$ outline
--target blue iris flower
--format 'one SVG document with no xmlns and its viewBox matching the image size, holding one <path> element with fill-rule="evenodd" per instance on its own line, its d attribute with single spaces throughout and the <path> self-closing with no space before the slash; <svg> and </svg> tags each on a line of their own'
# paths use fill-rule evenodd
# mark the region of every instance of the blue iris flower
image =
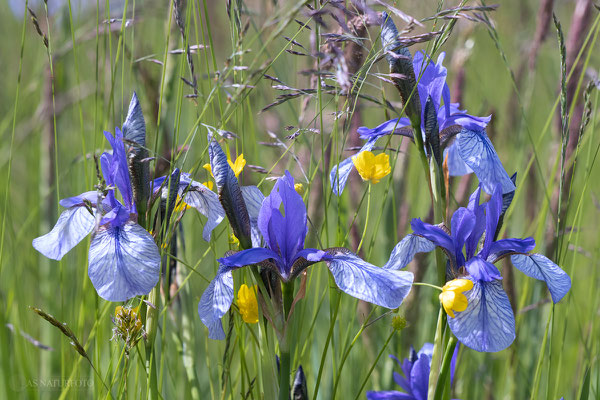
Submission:
<svg viewBox="0 0 600 400">
<path fill-rule="evenodd" d="M 431 364 L 433 353 L 433 344 L 426 342 L 418 353 L 412 347 L 410 357 L 405 359 L 401 362 L 394 356 L 390 354 L 390 358 L 394 359 L 400 367 L 404 376 L 395 371 L 393 375 L 394 382 L 402 388 L 403 392 L 397 391 L 369 391 L 365 394 L 368 400 L 427 400 L 429 379 Z M 451 382 L 453 381 L 456 359 L 458 352 L 458 345 L 452 357 L 450 368 Z"/>
<path fill-rule="evenodd" d="M 90 244 L 88 274 L 99 296 L 108 301 L 124 301 L 135 296 L 147 294 L 158 283 L 159 277 L 160 256 L 159 251 L 152 236 L 137 223 L 137 216 L 123 139 L 123 134 L 118 127 L 114 136 L 108 132 L 103 132 L 113 149 L 112 154 L 104 152 L 100 159 L 102 174 L 110 190 L 105 198 L 101 198 L 98 192 L 92 191 L 73 197 L 61 200 L 59 204 L 67 209 L 62 213 L 53 229 L 47 234 L 33 240 L 34 248 L 50 259 L 59 260 L 90 233 L 94 232 Z M 120 193 L 122 201 L 116 200 L 115 191 Z"/>
<path fill-rule="evenodd" d="M 526 275 L 545 282 L 551 295 L 552 301 L 556 303 L 562 299 L 571 288 L 571 278 L 557 265 L 543 255 L 530 253 L 535 247 L 534 238 L 516 239 L 512 238 L 495 240 L 500 217 L 503 211 L 502 187 L 498 185 L 491 198 L 487 203 L 479 204 L 481 191 L 479 187 L 471 196 L 467 207 L 460 208 L 452 215 L 450 232 L 440 226 L 425 223 L 418 219 L 413 219 L 411 225 L 414 232 L 403 239 L 397 246 L 400 261 L 395 267 L 402 268 L 414 257 L 415 253 L 431 251 L 436 246 L 443 250 L 448 258 L 448 273 L 453 279 L 461 277 L 473 281 L 473 288 L 465 293 L 468 303 L 466 310 L 456 313 L 455 318 L 448 317 L 449 326 L 456 337 L 465 345 L 475 350 L 483 352 L 496 352 L 506 348 L 515 340 L 515 321 L 510 302 L 502 287 L 500 270 L 493 264 L 510 255 L 513 265 Z"/>
<path fill-rule="evenodd" d="M 303 248 L 308 229 L 306 207 L 302 198 L 295 190 L 293 177 L 287 172 L 276 182 L 269 196 L 264 199 L 260 207 L 256 225 L 267 247 L 254 247 L 217 260 L 219 264 L 217 275 L 205 291 L 199 303 L 198 310 L 201 320 L 209 328 L 209 337 L 213 339 L 224 339 L 225 335 L 222 326 L 221 319 L 230 307 L 234 296 L 232 270 L 255 264 L 271 270 L 284 282 L 291 281 L 309 266 L 321 261 L 327 264 L 338 287 L 343 291 L 359 299 L 392 309 L 398 308 L 412 287 L 413 277 L 411 272 L 379 268 L 361 259 L 346 249 L 336 248 L 322 250 L 311 248 Z M 220 167 L 213 164 L 213 171 L 219 171 L 214 178 L 224 186 L 223 179 L 235 179 L 233 173 L 225 174 L 226 166 Z"/>
<path fill-rule="evenodd" d="M 419 98 L 421 102 L 421 129 L 424 136 L 426 119 L 425 106 L 428 99 L 432 102 L 440 132 L 445 136 L 456 135 L 451 145 L 446 148 L 445 152 L 448 159 L 448 167 L 450 175 L 459 176 L 474 172 L 478 178 L 484 190 L 488 193 L 492 193 L 496 185 L 500 184 L 504 193 L 514 191 L 515 187 L 502 165 L 494 148 L 485 131 L 491 117 L 477 117 L 466 114 L 466 110 L 460 110 L 458 103 L 451 103 L 449 87 L 446 83 L 447 70 L 442 64 L 446 54 L 440 53 L 436 64 L 424 52 L 417 52 L 413 59 L 414 73 L 418 80 L 417 87 Z M 412 125 L 407 117 L 389 120 L 374 128 L 360 127 L 357 131 L 362 139 L 368 140 L 358 152 L 371 151 L 380 137 L 394 134 L 407 135 L 407 128 Z M 333 167 L 330 173 L 330 180 L 333 191 L 336 195 L 340 195 L 354 166 L 351 157 L 344 160 L 338 165 Z"/>
</svg>

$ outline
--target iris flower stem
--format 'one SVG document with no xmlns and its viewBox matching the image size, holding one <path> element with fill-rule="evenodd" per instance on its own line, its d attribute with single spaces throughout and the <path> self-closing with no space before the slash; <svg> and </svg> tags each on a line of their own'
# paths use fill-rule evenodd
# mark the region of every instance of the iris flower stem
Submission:
<svg viewBox="0 0 600 400">
<path fill-rule="evenodd" d="M 443 353 L 444 342 L 443 337 L 443 325 L 445 321 L 443 308 L 440 306 L 438 317 L 432 358 L 429 378 L 428 393 L 428 398 L 433 398 L 440 373 L 440 369 L 437 367 L 440 365 L 441 357 Z"/>
<path fill-rule="evenodd" d="M 367 231 L 369 219 L 370 210 L 371 198 L 371 183 L 369 183 L 367 193 L 367 206 L 365 223 L 361 239 L 357 248 L 356 253 L 358 254 L 362 246 Z"/>
<path fill-rule="evenodd" d="M 279 400 L 289 400 L 290 392 L 290 388 L 291 354 L 293 350 L 291 344 L 290 337 L 291 327 L 289 326 L 291 322 L 291 316 L 290 312 L 294 297 L 294 281 L 282 283 L 282 289 L 284 313 L 284 328 L 283 336 L 280 340 L 279 344 L 280 352 L 280 381 Z"/>
<path fill-rule="evenodd" d="M 457 341 L 455 337 L 451 336 L 448 344 L 445 351 L 443 360 L 435 390 L 433 400 L 442 400 L 445 389 L 449 387 L 448 383 L 450 367 Z"/>
<path fill-rule="evenodd" d="M 146 331 L 147 335 L 146 342 L 146 370 L 149 382 L 148 389 L 148 398 L 157 398 L 158 396 L 157 374 L 155 366 L 154 340 L 156 335 L 157 330 L 158 318 L 156 306 L 158 299 L 158 284 L 152 290 L 148 296 L 148 302 L 152 305 L 147 305 L 146 320 Z"/>
</svg>

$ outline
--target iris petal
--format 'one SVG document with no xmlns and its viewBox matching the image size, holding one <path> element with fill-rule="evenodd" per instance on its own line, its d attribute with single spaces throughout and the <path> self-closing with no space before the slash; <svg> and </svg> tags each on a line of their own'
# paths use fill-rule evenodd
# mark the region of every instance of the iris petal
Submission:
<svg viewBox="0 0 600 400">
<path fill-rule="evenodd" d="M 448 318 L 448 322 L 452 331 L 461 343 L 477 351 L 484 352 L 496 352 L 507 348 L 515 340 L 515 321 L 512 309 L 508 298 L 502 287 L 501 282 L 496 280 L 490 282 L 474 281 L 473 289 L 465 293 L 468 299 L 468 305 L 466 310 L 462 312 L 457 312 L 455 318 Z"/>
<path fill-rule="evenodd" d="M 232 303 L 234 296 L 234 288 L 233 279 L 231 271 L 236 268 L 221 265 L 216 276 L 211 282 L 204 292 L 198 305 L 198 312 L 201 320 L 208 329 L 210 339 L 219 340 L 225 339 L 225 334 L 223 330 L 221 319 L 229 309 Z"/>
<path fill-rule="evenodd" d="M 100 297 L 109 301 L 124 301 L 135 296 L 148 294 L 157 283 L 159 278 L 160 254 L 152 236 L 140 225 L 130 222 L 122 227 L 110 228 L 102 228 L 97 231 L 90 244 L 88 274 Z"/>
<path fill-rule="evenodd" d="M 435 244 L 430 240 L 418 235 L 413 234 L 409 234 L 400 241 L 394 248 L 387 263 L 382 267 L 385 269 L 398 270 L 406 267 L 414 257 L 416 253 L 433 251 L 435 248 Z"/>
<path fill-rule="evenodd" d="M 413 396 L 415 400 L 427 400 L 429 376 L 430 370 L 431 358 L 425 354 L 421 354 L 418 359 L 413 365 L 410 376 L 411 387 Z"/>
<path fill-rule="evenodd" d="M 484 130 L 470 130 L 464 129 L 457 135 L 456 142 L 458 146 L 458 153 L 467 166 L 472 169 L 478 178 L 485 192 L 492 194 L 497 184 L 502 185 L 502 193 L 514 191 L 516 187 L 506 172 L 491 142 L 487 136 Z"/>
<path fill-rule="evenodd" d="M 183 201 L 190 206 L 194 208 L 208 219 L 203 229 L 203 240 L 210 241 L 212 232 L 216 226 L 222 222 L 225 216 L 225 212 L 219 201 L 218 195 L 203 185 L 186 177 L 183 173 L 180 182 L 179 194 L 183 196 Z M 190 188 L 186 189 L 188 183 Z"/>
<path fill-rule="evenodd" d="M 265 198 L 261 191 L 255 186 L 242 186 L 241 189 L 242 193 L 248 212 L 250 220 L 252 245 L 254 247 L 259 247 L 262 243 L 262 236 L 258 227 L 258 218 L 262 204 Z"/>
<path fill-rule="evenodd" d="M 399 307 L 404 299 L 410 291 L 413 281 L 413 273 L 405 271 L 394 271 L 377 267 L 363 260 L 352 253 L 336 252 L 327 263 L 336 283 L 341 290 L 354 297 L 377 305 L 392 309 Z"/>
<path fill-rule="evenodd" d="M 56 224 L 50 232 L 33 240 L 33 247 L 45 256 L 51 259 L 59 260 L 69 251 L 89 234 L 93 230 L 95 223 L 95 219 L 85 206 L 73 206 L 62 212 Z"/>
<path fill-rule="evenodd" d="M 571 287 L 571 279 L 559 266 L 543 255 L 538 254 L 511 255 L 511 260 L 514 266 L 528 276 L 546 282 L 549 291 L 554 303 L 558 302 L 567 294 Z"/>
</svg>

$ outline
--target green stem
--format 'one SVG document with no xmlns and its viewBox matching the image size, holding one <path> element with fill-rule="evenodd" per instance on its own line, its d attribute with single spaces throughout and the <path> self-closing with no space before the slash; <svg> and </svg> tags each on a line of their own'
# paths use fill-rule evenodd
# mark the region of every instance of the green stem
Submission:
<svg viewBox="0 0 600 400">
<path fill-rule="evenodd" d="M 452 360 L 455 348 L 457 344 L 457 339 L 453 336 L 451 336 L 445 352 L 440 371 L 438 380 L 435 389 L 434 400 L 441 400 L 446 388 L 449 388 L 449 376 L 451 360 Z"/>
<path fill-rule="evenodd" d="M 280 377 L 279 400 L 289 400 L 290 392 L 290 385 L 291 363 L 290 356 L 292 348 L 289 338 L 290 336 L 290 327 L 291 317 L 290 313 L 294 295 L 294 281 L 282 283 L 282 289 L 284 312 L 283 336 L 280 340 L 279 344 L 280 352 Z"/>
<path fill-rule="evenodd" d="M 146 331 L 147 335 L 146 340 L 146 366 L 147 378 L 149 382 L 148 389 L 148 398 L 153 399 L 158 398 L 158 390 L 157 377 L 155 365 L 154 340 L 157 332 L 158 314 L 156 307 L 158 296 L 158 285 L 152 289 L 152 290 L 148 296 L 148 302 L 153 306 L 147 305 L 146 318 Z"/>
<path fill-rule="evenodd" d="M 433 398 L 438 380 L 439 375 L 440 371 L 439 367 L 443 350 L 444 345 L 443 334 L 443 328 L 445 321 L 444 312 L 441 306 L 440 308 L 438 316 L 435 338 L 434 341 L 434 346 L 431 364 L 429 379 L 428 394 L 428 398 Z"/>
<path fill-rule="evenodd" d="M 366 235 L 369 219 L 370 210 L 371 196 L 371 184 L 370 182 L 368 186 L 367 197 L 367 206 L 365 224 L 361 239 L 357 248 L 356 253 L 358 254 L 362 246 L 364 239 Z"/>
</svg>

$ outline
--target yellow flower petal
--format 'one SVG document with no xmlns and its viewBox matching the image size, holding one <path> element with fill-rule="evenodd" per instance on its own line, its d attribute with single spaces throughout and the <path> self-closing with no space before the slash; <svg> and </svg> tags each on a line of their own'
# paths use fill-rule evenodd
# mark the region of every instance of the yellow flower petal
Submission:
<svg viewBox="0 0 600 400">
<path fill-rule="evenodd" d="M 237 304 L 243 320 L 244 322 L 253 324 L 258 322 L 258 305 L 255 291 L 255 287 L 249 287 L 245 284 L 242 284 L 238 292 L 237 300 Z"/>
<path fill-rule="evenodd" d="M 440 301 L 444 309 L 449 316 L 453 318 L 455 317 L 454 311 L 460 312 L 465 311 L 468 305 L 467 297 L 462 293 L 471 290 L 473 287 L 473 281 L 466 279 L 456 279 L 446 283 L 442 289 L 442 292 L 439 296 Z"/>
<path fill-rule="evenodd" d="M 246 160 L 244 158 L 243 153 L 236 158 L 235 163 L 228 159 L 228 162 L 230 166 L 234 172 L 236 177 L 238 177 L 241 172 L 246 164 Z"/>
<path fill-rule="evenodd" d="M 300 183 L 296 183 L 294 186 L 295 190 L 298 194 L 303 195 L 304 191 L 304 188 L 302 184 Z"/>
<path fill-rule="evenodd" d="M 375 184 L 379 182 L 380 180 L 391 172 L 391 168 L 389 162 L 389 155 L 382 153 L 376 156 L 371 151 L 364 151 L 352 157 L 353 164 L 354 164 L 361 177 L 365 181 L 370 181 Z"/>
<path fill-rule="evenodd" d="M 212 181 L 205 181 L 207 182 L 203 182 L 202 185 L 206 186 L 209 190 L 213 190 L 214 185 Z"/>
<path fill-rule="evenodd" d="M 203 165 L 203 168 L 208 171 L 211 175 L 212 176 L 214 177 L 210 163 L 207 163 Z"/>
</svg>

